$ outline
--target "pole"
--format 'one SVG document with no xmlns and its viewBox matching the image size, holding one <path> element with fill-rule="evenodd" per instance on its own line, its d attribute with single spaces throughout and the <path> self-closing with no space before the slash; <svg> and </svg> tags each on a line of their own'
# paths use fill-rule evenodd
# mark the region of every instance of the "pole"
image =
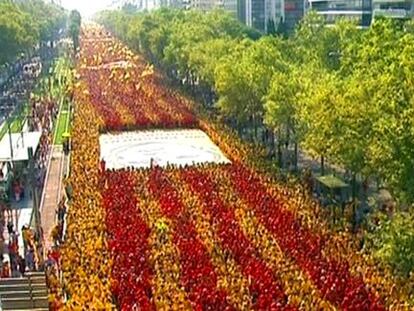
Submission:
<svg viewBox="0 0 414 311">
<path fill-rule="evenodd" d="M 33 197 L 33 210 L 35 222 L 36 234 L 37 235 L 40 248 L 44 247 L 43 246 L 43 236 L 41 228 L 41 220 L 39 208 L 39 203 L 37 189 L 37 183 L 35 173 L 33 150 L 32 146 L 28 148 L 29 166 L 29 178 L 31 186 L 31 189 Z M 40 263 L 44 262 L 43 261 L 43 253 L 38 252 L 39 256 L 38 255 Z M 37 250 L 39 251 L 39 247 Z"/>
<path fill-rule="evenodd" d="M 10 123 L 9 121 L 5 121 L 7 122 L 8 130 L 9 137 L 10 149 L 11 162 L 13 162 L 14 156 L 13 149 L 13 145 L 11 131 Z"/>
<path fill-rule="evenodd" d="M 24 149 L 24 137 L 23 126 L 21 129 L 21 133 L 20 131 L 21 135 L 22 142 L 22 146 Z"/>
<path fill-rule="evenodd" d="M 321 156 L 321 176 L 324 176 L 325 174 L 325 161 L 324 156 Z"/>
</svg>

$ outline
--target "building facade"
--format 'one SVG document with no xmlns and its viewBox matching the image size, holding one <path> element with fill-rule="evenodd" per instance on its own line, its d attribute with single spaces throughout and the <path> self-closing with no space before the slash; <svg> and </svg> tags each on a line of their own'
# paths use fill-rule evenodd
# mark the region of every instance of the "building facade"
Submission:
<svg viewBox="0 0 414 311">
<path fill-rule="evenodd" d="M 267 22 L 266 27 L 270 27 L 269 26 L 271 22 L 276 29 L 279 25 L 279 24 L 284 22 L 285 20 L 285 0 L 270 0 L 266 1 L 265 14 Z M 266 32 L 270 30 L 266 28 Z"/>
<path fill-rule="evenodd" d="M 190 7 L 195 9 L 205 11 L 209 11 L 219 7 L 219 1 L 213 0 L 191 0 L 191 4 Z"/>
<path fill-rule="evenodd" d="M 285 17 L 284 5 L 286 0 L 238 0 L 237 5 L 237 15 L 239 20 L 247 25 L 256 29 L 266 34 L 270 30 L 268 29 L 272 24 L 275 28 L 282 21 L 284 21 Z"/>
<path fill-rule="evenodd" d="M 229 12 L 235 17 L 237 17 L 238 7 L 238 0 L 177 0 L 175 1 L 180 1 L 189 4 L 184 6 L 186 8 L 192 8 L 204 11 L 210 11 L 218 8 L 223 9 Z"/>
<path fill-rule="evenodd" d="M 285 24 L 286 28 L 288 32 L 292 32 L 303 17 L 305 13 L 306 7 L 306 1 L 308 0 L 284 0 L 284 5 L 283 3 L 284 11 L 284 16 L 283 20 Z"/>
<path fill-rule="evenodd" d="M 362 27 L 366 27 L 370 25 L 372 18 L 372 0 L 308 0 L 308 4 L 307 9 L 316 11 L 319 14 L 325 17 L 326 22 L 329 24 L 333 24 L 340 18 L 344 18 L 356 21 L 358 25 Z"/>
<path fill-rule="evenodd" d="M 237 15 L 238 9 L 238 1 L 236 0 L 222 0 L 222 2 L 220 5 L 221 9 L 222 8 L 228 12 L 230 12 L 233 16 L 237 18 L 238 14 Z"/>
<path fill-rule="evenodd" d="M 373 17 L 383 16 L 386 17 L 404 19 L 412 18 L 414 15 L 414 1 L 410 0 L 373 0 Z"/>
</svg>

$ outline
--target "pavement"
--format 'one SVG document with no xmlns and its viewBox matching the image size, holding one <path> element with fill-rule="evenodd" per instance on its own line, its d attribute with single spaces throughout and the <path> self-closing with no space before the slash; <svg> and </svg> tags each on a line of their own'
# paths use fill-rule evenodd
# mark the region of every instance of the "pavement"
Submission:
<svg viewBox="0 0 414 311">
<path fill-rule="evenodd" d="M 63 195 L 63 176 L 66 171 L 67 159 L 63 152 L 63 149 L 61 145 L 54 145 L 51 154 L 52 156 L 45 181 L 44 190 L 40 206 L 41 223 L 43 230 L 43 234 L 45 241 L 45 250 L 49 250 L 53 245 L 53 241 L 50 234 L 56 223 L 56 210 L 59 202 Z"/>
</svg>

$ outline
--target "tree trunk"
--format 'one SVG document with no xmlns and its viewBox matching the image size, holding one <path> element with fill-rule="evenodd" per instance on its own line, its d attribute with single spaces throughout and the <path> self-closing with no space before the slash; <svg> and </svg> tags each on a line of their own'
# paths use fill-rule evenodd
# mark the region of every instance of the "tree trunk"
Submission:
<svg viewBox="0 0 414 311">
<path fill-rule="evenodd" d="M 369 185 L 369 178 L 367 177 L 365 178 L 364 179 L 362 184 L 363 190 L 363 200 L 364 200 L 368 197 Z"/>
<path fill-rule="evenodd" d="M 356 195 L 356 173 L 352 173 L 352 180 L 351 184 L 352 192 L 352 207 L 353 217 L 352 230 L 354 233 L 357 227 L 357 218 L 356 212 L 357 208 Z"/>
<path fill-rule="evenodd" d="M 273 129 L 269 129 L 268 132 L 268 146 L 269 144 L 272 149 L 274 146 L 274 134 Z"/>
<path fill-rule="evenodd" d="M 266 126 L 262 136 L 262 143 L 267 147 L 269 147 L 269 131 L 267 127 Z"/>
<path fill-rule="evenodd" d="M 253 120 L 254 134 L 254 142 L 258 141 L 258 126 L 257 121 L 255 116 L 253 116 Z"/>
<path fill-rule="evenodd" d="M 187 85 L 187 89 L 188 89 L 189 83 L 189 78 L 190 80 L 189 73 L 190 72 L 186 71 L 185 76 L 185 84 Z"/>
<path fill-rule="evenodd" d="M 247 132 L 248 130 L 247 136 L 248 136 L 247 138 L 249 142 L 253 142 L 253 138 L 254 134 L 251 129 L 252 129 L 253 122 L 252 117 L 250 117 L 246 125 L 247 125 Z"/>
<path fill-rule="evenodd" d="M 356 173 L 352 173 L 352 198 L 354 202 L 356 198 Z"/>
<path fill-rule="evenodd" d="M 273 159 L 275 152 L 275 137 L 274 130 L 271 130 L 270 133 L 270 139 L 271 151 L 271 155 Z"/>
<path fill-rule="evenodd" d="M 294 169 L 296 173 L 298 170 L 298 144 L 295 140 L 294 147 Z"/>
<path fill-rule="evenodd" d="M 325 174 L 325 163 L 324 163 L 325 161 L 324 156 L 321 156 L 321 175 L 324 176 Z"/>
<path fill-rule="evenodd" d="M 281 132 L 280 127 L 278 127 L 278 139 L 277 137 L 278 141 L 278 164 L 281 169 L 283 165 L 282 160 L 282 149 Z"/>
<path fill-rule="evenodd" d="M 286 140 L 285 144 L 286 150 L 288 150 L 290 142 L 290 134 L 289 121 L 286 125 Z"/>
<path fill-rule="evenodd" d="M 210 92 L 209 94 L 210 96 L 209 101 L 210 99 L 209 103 L 211 107 L 214 103 L 214 93 L 215 95 L 213 88 L 210 88 Z"/>
</svg>

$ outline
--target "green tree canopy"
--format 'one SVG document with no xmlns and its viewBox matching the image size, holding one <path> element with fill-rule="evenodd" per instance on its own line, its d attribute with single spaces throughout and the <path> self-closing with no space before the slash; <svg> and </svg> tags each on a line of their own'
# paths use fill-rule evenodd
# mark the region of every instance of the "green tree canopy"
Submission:
<svg viewBox="0 0 414 311">
<path fill-rule="evenodd" d="M 397 197 L 406 202 L 414 202 L 414 147 L 413 124 L 414 80 L 412 56 L 414 51 L 414 22 L 404 22 L 377 18 L 369 29 L 361 30 L 350 20 L 340 20 L 331 27 L 326 27 L 324 18 L 313 12 L 304 17 L 293 36 L 286 38 L 274 34 L 261 38 L 258 33 L 235 20 L 231 15 L 219 10 L 208 12 L 163 9 L 149 12 L 135 13 L 118 11 L 101 14 L 100 21 L 129 44 L 142 52 L 151 61 L 167 72 L 169 76 L 190 89 L 201 88 L 214 93 L 219 113 L 243 126 L 251 126 L 250 121 L 262 125 L 262 119 L 270 130 L 282 129 L 280 140 L 291 140 L 315 156 L 322 156 L 356 174 L 378 177 L 388 185 Z"/>
<path fill-rule="evenodd" d="M 0 1 L 0 46 L 2 47 L 0 50 L 0 64 L 12 60 L 18 53 L 23 52 L 34 45 L 37 41 L 39 37 L 39 30 L 36 26 L 32 16 L 22 10 L 14 3 L 7 1 Z"/>
<path fill-rule="evenodd" d="M 0 55 L 0 64 L 10 61 L 16 58 L 19 53 L 25 52 L 31 48 L 37 43 L 51 41 L 57 38 L 59 32 L 65 28 L 66 24 L 66 13 L 63 8 L 53 3 L 46 3 L 40 0 L 32 0 L 15 2 L 3 0 L 0 3 L 0 44 L 1 48 Z"/>
</svg>

